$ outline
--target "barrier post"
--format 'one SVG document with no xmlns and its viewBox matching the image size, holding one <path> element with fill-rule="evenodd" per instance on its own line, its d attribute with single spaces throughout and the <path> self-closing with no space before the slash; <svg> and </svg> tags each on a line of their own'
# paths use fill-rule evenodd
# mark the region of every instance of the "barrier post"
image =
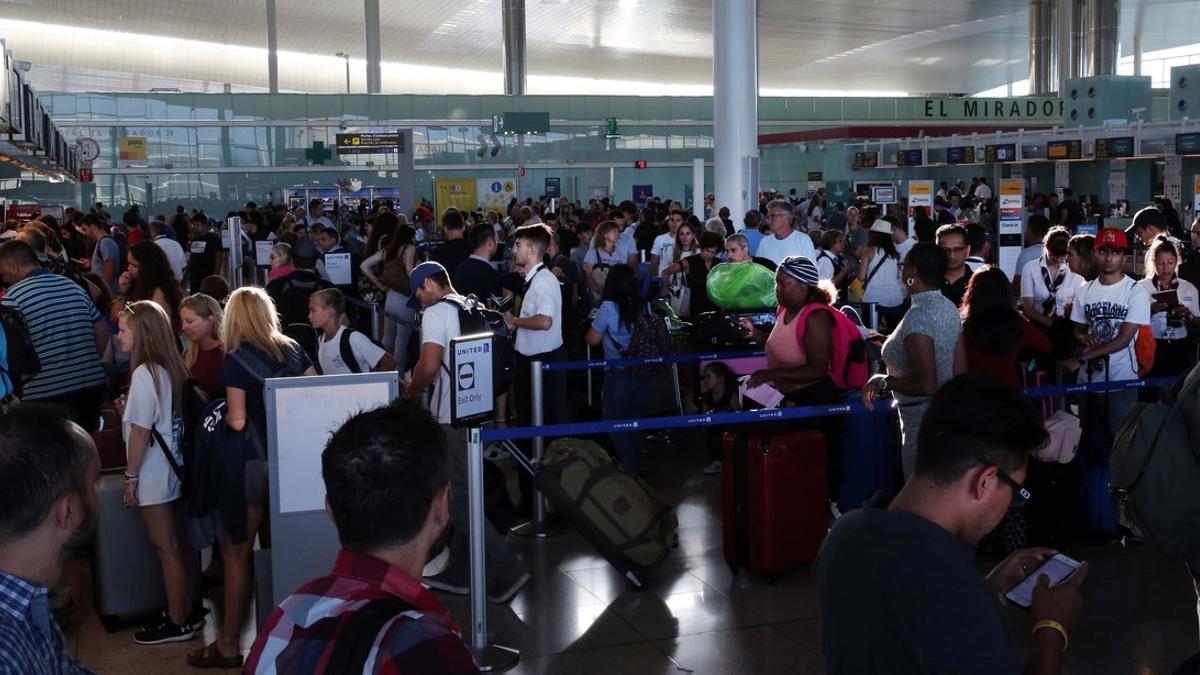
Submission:
<svg viewBox="0 0 1200 675">
<path fill-rule="evenodd" d="M 510 531 L 515 535 L 544 539 L 561 533 L 565 530 L 560 524 L 550 522 L 547 516 L 544 496 L 535 488 L 533 499 L 533 519 L 513 527 Z M 536 428 L 544 427 L 544 379 L 541 361 L 532 361 L 530 365 L 531 371 L 531 424 Z M 541 435 L 532 439 L 534 463 L 540 463 L 545 453 L 545 439 Z"/>
<path fill-rule="evenodd" d="M 371 329 L 372 339 L 378 342 L 381 340 L 380 319 L 380 307 L 378 301 L 370 301 L 371 323 Z"/>
<path fill-rule="evenodd" d="M 471 611 L 471 647 L 481 672 L 503 671 L 514 666 L 520 661 L 520 654 L 517 650 L 489 643 L 487 633 L 487 607 L 484 532 L 485 525 L 483 478 L 483 448 L 479 427 L 468 428 L 468 443 L 469 527 L 470 603 Z"/>
</svg>

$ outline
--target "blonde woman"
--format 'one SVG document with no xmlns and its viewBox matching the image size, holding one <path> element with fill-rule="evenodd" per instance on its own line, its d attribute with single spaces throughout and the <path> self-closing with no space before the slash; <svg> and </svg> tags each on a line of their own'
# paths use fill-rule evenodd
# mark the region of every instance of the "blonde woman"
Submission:
<svg viewBox="0 0 1200 675">
<path fill-rule="evenodd" d="M 168 609 L 158 622 L 135 633 L 134 640 L 140 644 L 159 644 L 193 639 L 196 630 L 191 623 L 199 617 L 188 617 L 192 604 L 192 568 L 177 529 L 176 502 L 181 495 L 181 483 L 174 470 L 183 464 L 178 444 L 179 416 L 179 395 L 189 373 L 178 353 L 174 336 L 166 312 L 154 301 L 138 301 L 128 305 L 120 312 L 118 339 L 123 350 L 131 356 L 131 384 L 124 404 L 123 427 L 127 456 L 123 499 L 126 508 L 138 508 L 148 537 L 158 556 L 166 589 Z"/>
<path fill-rule="evenodd" d="M 227 401 L 224 423 L 235 432 L 243 432 L 245 460 L 239 466 L 213 466 L 212 470 L 230 478 L 230 485 L 243 487 L 224 491 L 216 498 L 229 500 L 232 493 L 235 503 L 221 503 L 216 511 L 219 515 L 218 532 L 225 573 L 223 622 L 216 641 L 189 654 L 187 660 L 194 667 L 228 668 L 241 667 L 240 640 L 243 614 L 249 600 L 251 583 L 250 576 L 253 544 L 263 522 L 268 496 L 266 459 L 266 415 L 263 386 L 266 378 L 282 376 L 315 375 L 315 370 L 308 357 L 297 343 L 280 332 L 278 315 L 274 303 L 261 287 L 243 287 L 233 292 L 226 306 L 221 328 L 222 340 L 226 355 L 221 371 L 221 379 Z"/>
<path fill-rule="evenodd" d="M 191 374 L 203 391 L 212 399 L 223 397 L 224 393 L 220 378 L 225 355 L 220 337 L 223 312 L 218 301 L 202 292 L 186 297 L 181 303 L 180 310 L 183 336 L 189 341 L 183 355 L 183 359 Z"/>
<path fill-rule="evenodd" d="M 284 243 L 280 243 L 273 246 L 269 257 L 270 271 L 268 275 L 268 282 L 287 275 L 294 271 L 292 263 L 291 248 L 290 244 Z"/>
</svg>

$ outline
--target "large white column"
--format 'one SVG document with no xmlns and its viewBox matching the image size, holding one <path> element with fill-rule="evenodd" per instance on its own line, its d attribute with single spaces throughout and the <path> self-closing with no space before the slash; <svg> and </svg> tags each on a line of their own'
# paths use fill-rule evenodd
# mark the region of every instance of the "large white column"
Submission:
<svg viewBox="0 0 1200 675">
<path fill-rule="evenodd" d="M 1057 0 L 1031 0 L 1029 15 L 1029 93 L 1033 95 L 1044 95 L 1058 90 L 1057 81 L 1057 35 L 1055 21 L 1057 10 Z"/>
<path fill-rule="evenodd" d="M 380 19 L 379 0 L 364 0 L 365 47 L 367 72 L 367 93 L 382 93 L 380 26 Z"/>
<path fill-rule="evenodd" d="M 1091 76 L 1116 74 L 1118 55 L 1118 26 L 1120 17 L 1119 0 L 1089 0 L 1086 29 L 1087 35 L 1087 74 Z"/>
<path fill-rule="evenodd" d="M 277 33 L 276 0 L 266 0 L 267 37 L 268 47 L 268 80 L 270 93 L 278 93 L 278 64 Z"/>
<path fill-rule="evenodd" d="M 502 30 L 503 34 L 502 49 L 505 95 L 524 95 L 526 91 L 527 70 L 526 43 L 525 0 L 502 0 Z"/>
<path fill-rule="evenodd" d="M 758 147 L 757 142 L 758 56 L 756 3 L 752 0 L 713 0 L 714 142 L 714 174 L 716 207 L 727 206 L 734 221 L 740 230 L 743 215 L 752 208 L 757 208 Z"/>
</svg>

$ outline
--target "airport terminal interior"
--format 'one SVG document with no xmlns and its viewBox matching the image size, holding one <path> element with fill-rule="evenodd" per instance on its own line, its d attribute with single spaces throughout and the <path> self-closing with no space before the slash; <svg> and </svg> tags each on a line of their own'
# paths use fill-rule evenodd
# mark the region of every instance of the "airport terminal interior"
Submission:
<svg viewBox="0 0 1200 675">
<path fill-rule="evenodd" d="M 0 675 L 246 673 L 796 674 L 953 673 L 1200 675 L 1200 4 L 1192 0 L 356 0 L 7 1 L 0 16 Z"/>
</svg>

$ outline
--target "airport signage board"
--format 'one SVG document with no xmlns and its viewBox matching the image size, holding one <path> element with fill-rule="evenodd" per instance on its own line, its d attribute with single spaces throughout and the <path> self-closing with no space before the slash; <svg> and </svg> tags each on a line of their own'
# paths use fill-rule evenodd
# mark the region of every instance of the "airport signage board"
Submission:
<svg viewBox="0 0 1200 675">
<path fill-rule="evenodd" d="M 976 163 L 975 155 L 976 151 L 974 146 L 960 146 L 958 147 L 951 147 L 947 148 L 946 163 L 951 165 L 966 164 L 972 164 Z"/>
<path fill-rule="evenodd" d="M 394 153 L 401 149 L 404 136 L 398 132 L 364 132 L 362 133 L 342 133 L 336 134 L 337 154 Z"/>
<path fill-rule="evenodd" d="M 855 152 L 852 169 L 862 169 L 877 168 L 879 161 L 879 154 L 876 152 Z"/>
<path fill-rule="evenodd" d="M 1082 159 L 1082 140 L 1062 140 L 1060 141 L 1049 141 L 1047 144 L 1047 159 L 1059 160 Z"/>
<path fill-rule="evenodd" d="M 897 166 L 920 166 L 924 164 L 924 151 L 921 149 L 907 149 L 897 151 Z"/>
<path fill-rule="evenodd" d="M 1116 137 L 1114 138 L 1105 138 L 1097 139 L 1095 143 L 1095 150 L 1094 155 L 1095 159 L 1109 159 L 1126 158 L 1135 156 L 1135 137 Z"/>
<path fill-rule="evenodd" d="M 1024 226 L 1024 179 L 1001 179 L 999 186 L 998 208 L 999 216 L 999 260 L 1001 269 L 1011 278 L 1015 275 L 1017 261 L 1021 251 Z"/>
<path fill-rule="evenodd" d="M 923 207 L 927 216 L 931 216 L 933 212 L 934 186 L 934 180 L 910 180 L 908 194 L 908 235 L 913 237 L 915 224 L 914 211 L 916 207 Z"/>
<path fill-rule="evenodd" d="M 994 98 L 927 98 L 917 104 L 918 117 L 922 119 L 933 119 L 979 121 L 995 121 L 1000 120 L 1062 122 L 1063 106 L 1061 99 L 1056 96 L 1044 97 Z"/>
<path fill-rule="evenodd" d="M 989 145 L 985 146 L 985 152 L 984 161 L 987 163 L 993 163 L 1012 162 L 1017 160 L 1016 143 L 1012 144 L 1005 144 Z"/>
<path fill-rule="evenodd" d="M 1175 139 L 1175 153 L 1178 155 L 1191 155 L 1200 154 L 1200 132 L 1184 133 L 1176 134 Z"/>
</svg>

